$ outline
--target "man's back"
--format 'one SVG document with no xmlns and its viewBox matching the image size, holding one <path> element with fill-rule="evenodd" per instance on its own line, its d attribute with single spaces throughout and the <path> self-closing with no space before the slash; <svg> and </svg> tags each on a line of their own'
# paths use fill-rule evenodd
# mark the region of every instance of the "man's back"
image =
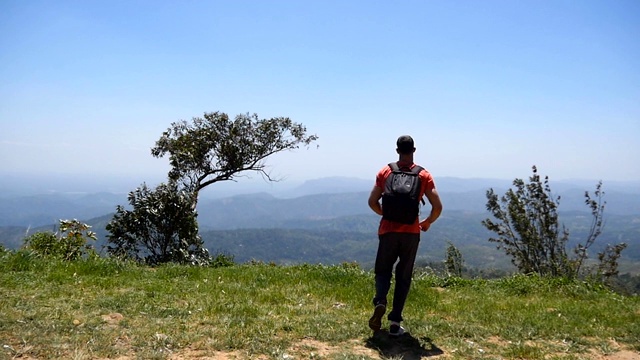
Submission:
<svg viewBox="0 0 640 360">
<path fill-rule="evenodd" d="M 420 233 L 420 229 L 418 217 L 418 214 L 417 214 L 411 223 L 404 223 L 396 221 L 392 221 L 384 217 L 381 220 L 378 234 L 390 232 Z M 420 187 L 416 202 L 416 206 L 419 206 L 418 201 L 429 191 L 435 190 L 435 183 L 433 177 L 427 170 L 420 166 L 419 168 L 421 169 L 418 174 L 418 178 L 420 182 Z M 375 187 L 381 190 L 383 202 L 382 207 L 382 211 L 384 215 L 384 203 L 385 189 L 387 182 L 393 171 L 388 164 L 377 173 Z M 406 162 L 398 161 L 398 166 L 401 168 L 411 170 L 418 166 L 419 166 L 412 162 Z"/>
</svg>

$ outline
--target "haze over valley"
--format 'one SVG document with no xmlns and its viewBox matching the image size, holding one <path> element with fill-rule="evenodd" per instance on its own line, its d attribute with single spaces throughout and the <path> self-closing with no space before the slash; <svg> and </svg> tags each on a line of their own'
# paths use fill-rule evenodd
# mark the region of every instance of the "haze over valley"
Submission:
<svg viewBox="0 0 640 360">
<path fill-rule="evenodd" d="M 341 177 L 330 177 L 310 180 L 300 184 L 254 182 L 255 186 L 238 182 L 214 184 L 209 192 L 204 192 L 198 206 L 198 220 L 205 245 L 212 253 L 220 252 L 231 254 L 240 262 L 255 260 L 280 263 L 335 263 L 356 261 L 369 267 L 377 245 L 376 229 L 379 218 L 367 207 L 366 200 L 372 184 L 370 180 Z M 485 191 L 491 187 L 501 194 L 509 188 L 511 181 L 492 179 L 468 179 L 445 177 L 436 180 L 445 208 L 443 215 L 428 233 L 423 234 L 419 255 L 422 263 L 443 261 L 445 248 L 451 243 L 460 248 L 469 267 L 510 269 L 509 259 L 486 240 L 492 235 L 479 223 L 487 217 Z M 106 243 L 106 232 L 104 228 L 110 220 L 117 205 L 127 205 L 127 194 L 110 192 L 54 191 L 28 194 L 28 188 L 13 192 L 4 190 L 0 195 L 0 244 L 8 248 L 20 247 L 25 234 L 46 230 L 53 231 L 58 220 L 76 218 L 93 226 L 98 235 L 96 248 L 100 250 Z M 621 270 L 640 271 L 640 186 L 632 182 L 618 182 L 610 185 L 603 183 L 606 205 L 605 216 L 607 224 L 598 244 L 603 247 L 608 243 L 628 242 L 629 246 L 624 253 Z M 571 238 L 581 242 L 586 235 L 590 213 L 584 203 L 584 191 L 593 191 L 596 182 L 582 181 L 552 183 L 550 188 L 561 197 L 559 209 L 562 221 L 571 232 Z"/>
</svg>

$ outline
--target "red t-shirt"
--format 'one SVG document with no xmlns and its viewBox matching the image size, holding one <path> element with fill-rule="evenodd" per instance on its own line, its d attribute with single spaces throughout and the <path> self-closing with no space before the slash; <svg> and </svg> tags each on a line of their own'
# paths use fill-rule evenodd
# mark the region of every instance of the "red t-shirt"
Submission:
<svg viewBox="0 0 640 360">
<path fill-rule="evenodd" d="M 419 219 L 418 216 L 413 224 L 404 224 L 381 219 L 378 231 L 379 235 L 392 232 L 413 233 L 420 233 Z M 421 188 L 420 197 L 422 198 L 426 192 L 433 190 L 435 187 L 435 183 L 431 174 L 424 168 L 419 174 L 421 181 Z M 384 190 L 387 177 L 392 173 L 391 168 L 387 165 L 377 173 L 375 186 Z M 400 162 L 397 164 L 401 167 L 409 166 L 410 169 L 417 165 L 414 163 L 411 164 Z"/>
</svg>

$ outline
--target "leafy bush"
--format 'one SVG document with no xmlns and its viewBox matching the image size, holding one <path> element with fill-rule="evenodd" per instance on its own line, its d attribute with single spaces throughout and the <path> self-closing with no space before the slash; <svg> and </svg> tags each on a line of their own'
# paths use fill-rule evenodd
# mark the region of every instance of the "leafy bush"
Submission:
<svg viewBox="0 0 640 360">
<path fill-rule="evenodd" d="M 594 270 L 582 268 L 588 256 L 587 252 L 601 233 L 604 225 L 603 218 L 604 209 L 606 204 L 603 200 L 602 182 L 597 183 L 593 199 L 589 193 L 585 191 L 585 203 L 591 211 L 592 222 L 584 244 L 580 243 L 572 250 L 575 256 L 569 257 L 567 249 L 569 230 L 559 223 L 558 210 L 560 198 L 552 195 L 548 177 L 542 180 L 536 169 L 533 165 L 533 173 L 528 182 L 516 178 L 513 182 L 515 189 L 510 189 L 501 198 L 491 188 L 486 194 L 488 201 L 486 206 L 495 219 L 486 219 L 481 223 L 488 229 L 498 235 L 488 240 L 497 243 L 499 248 L 512 258 L 512 263 L 524 274 L 534 273 L 547 276 L 576 278 L 580 276 L 590 275 Z M 617 275 L 617 261 L 626 245 L 622 243 L 615 246 L 610 246 L 598 256 L 601 265 L 595 270 L 605 283 L 607 278 Z"/>
<path fill-rule="evenodd" d="M 73 218 L 73 220 L 60 220 L 60 227 L 58 233 L 48 232 L 38 232 L 25 238 L 24 243 L 24 248 L 32 251 L 36 254 L 42 256 L 49 256 L 69 261 L 78 259 L 86 255 L 95 254 L 92 246 L 87 242 L 90 240 L 96 240 L 96 236 L 94 232 L 90 231 L 91 226 L 84 224 Z"/>
<path fill-rule="evenodd" d="M 109 231 L 108 240 L 108 252 L 116 257 L 132 259 L 154 265 L 170 262 L 199 265 L 207 265 L 209 260 L 208 250 L 203 247 L 202 239 L 198 234 L 197 215 L 192 206 L 193 194 L 187 191 L 180 190 L 174 181 L 167 184 L 161 184 L 154 189 L 150 189 L 145 185 L 129 193 L 128 200 L 133 210 L 126 210 L 123 206 L 118 206 L 115 215 L 105 229 Z"/>
<path fill-rule="evenodd" d="M 210 258 L 210 261 L 209 266 L 216 268 L 223 267 L 227 267 L 235 265 L 234 256 L 230 254 L 224 252 L 220 252 Z"/>
<path fill-rule="evenodd" d="M 38 254 L 45 256 L 57 254 L 61 252 L 61 244 L 58 240 L 58 238 L 55 233 L 46 231 L 47 232 L 38 232 L 31 235 L 24 239 L 25 248 L 29 249 Z"/>
<path fill-rule="evenodd" d="M 446 252 L 447 257 L 445 261 L 446 269 L 449 276 L 461 277 L 463 272 L 464 260 L 460 251 L 456 248 L 454 244 L 448 241 L 448 246 Z"/>
</svg>

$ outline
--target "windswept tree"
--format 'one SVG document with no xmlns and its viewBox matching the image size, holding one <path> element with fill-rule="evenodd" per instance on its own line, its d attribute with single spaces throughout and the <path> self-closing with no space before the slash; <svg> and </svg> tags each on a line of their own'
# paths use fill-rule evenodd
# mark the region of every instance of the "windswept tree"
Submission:
<svg viewBox="0 0 640 360">
<path fill-rule="evenodd" d="M 242 172 L 258 172 L 270 181 L 276 181 L 266 169 L 265 158 L 282 151 L 296 149 L 303 145 L 307 146 L 318 139 L 316 135 L 307 135 L 306 127 L 282 116 L 269 119 L 259 119 L 257 114 L 239 114 L 232 121 L 227 114 L 219 112 L 204 113 L 204 118 L 194 117 L 191 122 L 183 121 L 172 123 L 170 128 L 165 132 L 152 149 L 152 155 L 161 158 L 168 154 L 171 167 L 168 176 L 171 181 L 179 182 L 183 188 L 193 193 L 193 209 L 196 207 L 199 193 L 202 189 L 216 182 L 233 180 Z"/>
<path fill-rule="evenodd" d="M 270 181 L 277 181 L 266 170 L 266 158 L 281 151 L 296 149 L 303 145 L 308 145 L 317 140 L 317 135 L 307 135 L 305 127 L 286 118 L 259 119 L 257 115 L 238 115 L 232 121 L 227 114 L 219 112 L 204 113 L 204 118 L 193 118 L 191 122 L 183 121 L 174 123 L 163 134 L 151 151 L 154 157 L 163 157 L 168 154 L 171 168 L 168 174 L 168 183 L 151 190 L 144 185 L 129 194 L 129 201 L 132 211 L 119 206 L 108 228 L 109 253 L 154 263 L 172 262 L 207 263 L 210 259 L 198 232 L 196 208 L 199 194 L 203 188 L 220 181 L 233 180 L 243 172 L 258 172 Z"/>
<path fill-rule="evenodd" d="M 561 198 L 552 196 L 548 176 L 542 179 L 533 165 L 533 173 L 527 184 L 521 179 L 515 179 L 513 183 L 515 189 L 510 189 L 501 198 L 491 189 L 487 191 L 487 209 L 496 220 L 486 219 L 481 222 L 487 229 L 497 234 L 497 237 L 491 237 L 489 241 L 498 243 L 498 248 L 504 250 L 506 254 L 512 257 L 513 264 L 523 273 L 537 273 L 542 275 L 576 277 L 584 272 L 583 266 L 588 256 L 588 250 L 602 232 L 604 224 L 603 219 L 605 204 L 603 200 L 604 193 L 601 189 L 602 183 L 598 182 L 593 199 L 589 192 L 585 192 L 585 203 L 591 209 L 592 221 L 589 233 L 584 243 L 579 243 L 574 250 L 574 257 L 570 257 L 567 251 L 567 245 L 569 238 L 569 230 L 559 224 L 558 209 Z M 606 269 L 605 277 L 617 273 L 613 267 L 617 266 L 616 260 L 626 245 L 622 244 L 611 248 L 598 256 L 601 263 L 599 269 Z"/>
</svg>

